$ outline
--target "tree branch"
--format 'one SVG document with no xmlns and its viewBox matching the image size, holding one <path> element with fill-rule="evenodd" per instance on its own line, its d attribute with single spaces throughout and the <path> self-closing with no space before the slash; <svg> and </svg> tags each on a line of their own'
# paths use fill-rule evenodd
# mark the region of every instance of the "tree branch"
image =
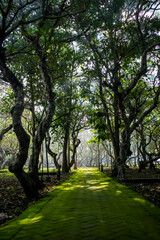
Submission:
<svg viewBox="0 0 160 240">
<path fill-rule="evenodd" d="M 131 91 L 136 85 L 138 81 L 147 71 L 147 55 L 151 50 L 157 46 L 160 46 L 160 44 L 158 43 L 156 43 L 154 44 L 145 50 L 143 52 L 141 60 L 141 65 L 139 73 L 137 74 L 128 87 L 129 88 L 127 88 L 122 92 L 123 96 L 123 98 L 127 97 Z"/>
<path fill-rule="evenodd" d="M 142 115 L 131 127 L 131 134 L 139 124 L 142 123 L 143 119 L 150 113 L 152 112 L 152 110 L 156 108 L 159 100 L 160 92 L 160 86 L 159 86 L 155 97 L 154 100 L 154 102 L 150 108 L 145 111 Z"/>
<path fill-rule="evenodd" d="M 1 142 L 3 137 L 8 131 L 12 129 L 13 125 L 11 123 L 11 125 L 4 129 L 0 132 L 0 142 Z"/>
</svg>

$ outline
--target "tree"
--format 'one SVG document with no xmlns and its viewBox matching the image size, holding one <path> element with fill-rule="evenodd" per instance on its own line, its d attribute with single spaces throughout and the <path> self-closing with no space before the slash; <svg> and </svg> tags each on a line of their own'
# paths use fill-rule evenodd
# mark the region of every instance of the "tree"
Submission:
<svg viewBox="0 0 160 240">
<path fill-rule="evenodd" d="M 151 169 L 155 169 L 155 167 L 154 163 L 158 160 L 160 156 L 159 141 L 159 108 L 155 109 L 157 110 L 154 110 L 136 130 L 138 135 L 140 139 L 138 148 L 140 153 L 141 153 L 142 159 L 139 164 L 139 171 L 140 171 L 145 168 L 148 164 L 149 165 Z"/>
<path fill-rule="evenodd" d="M 17 155 L 16 161 L 10 165 L 9 170 L 14 173 L 22 185 L 27 196 L 30 197 L 37 195 L 37 191 L 34 183 L 30 177 L 24 172 L 23 167 L 26 161 L 28 155 L 28 151 L 30 138 L 24 129 L 22 125 L 21 118 L 23 112 L 24 106 L 24 97 L 23 84 L 19 81 L 15 75 L 9 68 L 6 63 L 6 49 L 3 47 L 8 43 L 6 42 L 11 40 L 13 36 L 13 32 L 23 23 L 27 23 L 27 20 L 30 21 L 35 19 L 31 13 L 33 12 L 36 7 L 35 3 L 34 8 L 30 9 L 31 5 L 37 1 L 20 1 L 15 4 L 15 1 L 9 0 L 6 2 L 1 2 L 0 5 L 1 20 L 0 33 L 0 70 L 3 77 L 3 81 L 10 83 L 14 93 L 15 97 L 15 104 L 11 111 L 12 119 L 12 124 L 19 143 L 19 152 Z M 28 14 L 28 20 L 26 18 Z"/>
<path fill-rule="evenodd" d="M 85 38 L 85 42 L 92 52 L 88 60 L 93 63 L 89 65 L 89 69 L 87 72 L 91 78 L 95 80 L 95 85 L 99 84 L 99 89 L 98 94 L 105 113 L 107 123 L 114 151 L 115 165 L 113 175 L 123 179 L 124 175 L 125 163 L 127 159 L 131 154 L 130 145 L 131 140 L 131 135 L 136 128 L 151 111 L 157 107 L 160 92 L 159 79 L 157 78 L 152 79 L 152 72 L 158 64 L 158 59 L 157 54 L 159 43 L 159 37 L 157 33 L 159 26 L 158 18 L 155 13 L 158 12 L 158 1 L 147 3 L 143 1 L 123 1 L 119 2 L 111 1 L 103 1 L 100 10 L 96 9 L 97 17 L 99 21 L 97 25 L 93 25 L 94 29 L 88 33 L 84 33 Z M 142 113 L 142 102 L 139 101 L 136 91 L 146 88 L 141 86 L 141 81 L 145 83 L 150 92 L 152 92 L 152 101 L 149 97 L 145 98 L 147 102 L 146 109 Z M 81 24 L 80 28 L 84 28 Z"/>
<path fill-rule="evenodd" d="M 84 119 L 86 113 L 84 103 L 85 105 L 85 101 L 80 97 L 81 91 L 80 87 L 81 81 L 74 76 L 75 72 L 71 71 L 68 78 L 64 78 L 58 83 L 56 103 L 57 107 L 55 115 L 55 120 L 53 121 L 51 130 L 53 138 L 52 141 L 60 140 L 63 149 L 62 172 L 68 172 L 73 165 L 75 161 L 76 151 L 77 148 L 80 143 L 78 136 L 80 130 L 85 127 L 85 123 Z M 69 156 L 69 152 L 72 152 L 71 160 L 70 162 Z M 73 65 L 71 65 L 72 70 Z"/>
<path fill-rule="evenodd" d="M 21 1 L 7 0 L 9 1 L 1 1 L 0 6 L 0 12 L 1 16 L 0 25 L 0 69 L 3 81 L 10 84 L 13 90 L 15 98 L 15 104 L 11 111 L 13 124 L 13 128 L 17 137 L 19 145 L 19 152 L 17 155 L 16 161 L 10 165 L 9 170 L 14 173 L 20 182 L 27 196 L 31 198 L 37 196 L 39 183 L 38 178 L 38 160 L 41 144 L 50 126 L 54 112 L 55 107 L 54 104 L 54 94 L 52 91 L 52 80 L 48 70 L 49 60 L 46 51 L 55 50 L 51 48 L 53 37 L 57 42 L 55 30 L 61 34 L 61 41 L 66 39 L 66 36 L 73 37 L 70 30 L 66 27 L 64 19 L 68 20 L 66 24 L 70 24 L 70 19 L 73 18 L 74 14 L 80 14 L 86 10 L 86 4 L 80 6 L 76 1 L 74 4 L 63 1 L 59 1 L 57 5 L 55 5 L 55 1 L 43 1 L 39 0 Z M 18 54 L 16 53 L 30 54 L 37 57 L 36 61 L 39 66 L 42 80 L 46 88 L 46 98 L 49 104 L 48 111 L 45 116 L 39 124 L 34 140 L 32 158 L 30 166 L 30 175 L 24 172 L 23 167 L 27 159 L 30 139 L 30 137 L 23 127 L 21 119 L 24 108 L 24 80 L 20 81 L 18 78 L 18 73 L 14 74 L 10 67 L 14 66 L 13 62 L 8 63 L 7 54 L 11 56 Z M 26 43 L 25 39 L 20 40 L 21 33 L 25 36 L 28 42 Z M 32 44 L 32 48 L 28 47 L 29 42 Z M 63 32 L 59 27 L 63 25 Z M 47 37 L 44 36 L 47 32 Z"/>
<path fill-rule="evenodd" d="M 39 187 L 38 168 L 39 156 L 42 144 L 52 125 L 52 130 L 58 139 L 63 138 L 63 172 L 68 171 L 75 160 L 77 148 L 79 144 L 78 133 L 84 126 L 86 122 L 86 109 L 91 108 L 90 120 L 97 132 L 99 140 L 106 140 L 111 141 L 114 154 L 114 170 L 112 174 L 120 178 L 124 176 L 124 170 L 127 159 L 131 154 L 131 136 L 158 105 L 160 90 L 159 78 L 158 54 L 160 38 L 158 33 L 159 29 L 158 8 L 159 1 L 134 1 L 127 0 L 117 1 L 113 0 L 109 1 L 80 1 L 51 0 L 47 1 L 43 0 L 8 0 L 0 2 L 0 74 L 1 80 L 12 88 L 11 95 L 14 100 L 15 104 L 11 111 L 12 119 L 12 126 L 17 138 L 19 146 L 19 151 L 16 159 L 9 167 L 10 171 L 15 173 L 22 185 L 27 196 L 32 198 L 37 196 Z M 32 139 L 32 150 L 29 173 L 24 172 L 23 167 L 28 157 L 30 142 L 30 135 Z M 26 129 L 22 121 L 25 108 L 31 112 L 31 119 L 26 119 L 30 129 Z M 73 150 L 71 162 L 67 159 L 71 149 Z M 142 149 L 146 151 L 145 143 Z"/>
</svg>

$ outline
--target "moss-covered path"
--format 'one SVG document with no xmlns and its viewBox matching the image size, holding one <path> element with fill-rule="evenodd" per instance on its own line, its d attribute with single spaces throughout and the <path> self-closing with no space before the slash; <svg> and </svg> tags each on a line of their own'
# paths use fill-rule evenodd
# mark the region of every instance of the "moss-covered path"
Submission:
<svg viewBox="0 0 160 240">
<path fill-rule="evenodd" d="M 14 221 L 0 229 L 0 239 L 21 240 L 43 240 L 102 240 L 130 240 L 128 239 L 143 240 L 160 239 L 160 209 L 155 207 L 152 203 L 148 202 L 131 190 L 122 185 L 118 184 L 95 169 L 83 169 L 72 175 L 70 179 L 54 190 L 46 197 L 30 207 Z"/>
</svg>

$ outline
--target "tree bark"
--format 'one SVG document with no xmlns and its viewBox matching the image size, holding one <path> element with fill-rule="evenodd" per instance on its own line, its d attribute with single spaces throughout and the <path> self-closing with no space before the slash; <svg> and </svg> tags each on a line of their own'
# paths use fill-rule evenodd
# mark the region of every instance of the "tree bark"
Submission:
<svg viewBox="0 0 160 240">
<path fill-rule="evenodd" d="M 68 120 L 66 125 L 65 123 L 65 133 L 63 147 L 63 157 L 62 168 L 62 172 L 64 173 L 68 173 L 69 171 L 68 160 L 67 156 L 68 157 L 67 151 L 69 135 L 69 127 Z"/>
<path fill-rule="evenodd" d="M 75 135 L 74 133 L 74 137 L 72 133 L 73 145 L 73 152 L 71 161 L 69 165 L 69 170 L 75 163 L 76 158 L 77 154 L 76 156 L 77 152 L 77 148 L 81 142 L 78 138 L 77 140 L 77 136 L 78 134 Z"/>
<path fill-rule="evenodd" d="M 0 142 L 1 142 L 3 137 L 8 131 L 12 129 L 13 125 L 12 127 L 12 123 L 11 125 L 4 129 L 0 132 Z"/>
<path fill-rule="evenodd" d="M 117 175 L 117 179 L 120 179 L 125 178 L 125 165 L 128 158 L 132 153 L 130 150 L 130 134 L 129 127 L 126 129 L 124 129 L 121 135 L 122 141 L 121 139 L 120 150 L 119 158 L 117 163 L 118 171 Z"/>
<path fill-rule="evenodd" d="M 30 42 L 31 43 L 35 50 L 39 58 L 39 66 L 41 77 L 43 81 L 45 88 L 47 96 L 47 100 L 48 106 L 47 112 L 45 118 L 40 122 L 36 133 L 34 139 L 32 156 L 30 160 L 29 171 L 30 176 L 38 183 L 39 182 L 38 175 L 38 166 L 40 150 L 41 150 L 41 145 L 45 137 L 45 136 L 48 131 L 50 127 L 55 110 L 55 105 L 54 100 L 55 96 L 52 90 L 52 82 L 50 77 L 48 73 L 47 65 L 47 61 L 46 57 L 41 48 L 38 41 L 40 40 L 35 37 L 31 36 L 29 36 L 24 29 L 24 33 L 29 43 Z"/>
<path fill-rule="evenodd" d="M 68 150 L 67 148 L 68 154 L 68 167 L 70 163 L 70 134 L 69 132 L 68 145 Z"/>
<path fill-rule="evenodd" d="M 100 145 L 98 140 L 98 144 L 97 149 L 98 147 L 97 152 L 97 166 L 100 171 Z"/>
<path fill-rule="evenodd" d="M 59 164 L 57 160 L 57 154 L 55 153 L 48 147 L 48 149 L 47 150 L 51 157 L 52 155 L 53 159 L 56 169 L 58 169 L 60 165 Z"/>
<path fill-rule="evenodd" d="M 74 169 L 77 170 L 77 150 L 75 154 Z"/>
<path fill-rule="evenodd" d="M 16 159 L 9 167 L 9 171 L 15 174 L 15 175 L 20 182 L 23 188 L 25 193 L 28 198 L 34 198 L 38 196 L 38 191 L 35 183 L 30 177 L 27 173 L 24 172 L 23 167 L 27 159 L 30 140 L 29 136 L 24 129 L 22 125 L 21 118 L 24 108 L 24 97 L 23 86 L 18 80 L 11 70 L 8 68 L 3 60 L 5 59 L 4 53 L 4 49 L 0 48 L 0 69 L 6 82 L 10 83 L 11 86 L 13 90 L 15 97 L 15 104 L 12 109 L 11 111 L 13 128 L 17 138 L 19 145 L 19 151 L 16 157 Z"/>
</svg>

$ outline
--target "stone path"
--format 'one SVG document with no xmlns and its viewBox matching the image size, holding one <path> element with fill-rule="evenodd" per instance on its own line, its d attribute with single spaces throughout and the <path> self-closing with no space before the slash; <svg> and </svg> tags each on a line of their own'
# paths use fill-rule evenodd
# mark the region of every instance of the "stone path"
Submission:
<svg viewBox="0 0 160 240">
<path fill-rule="evenodd" d="M 160 239 L 160 209 L 155 206 L 126 187 L 113 181 L 102 173 L 95 169 L 80 169 L 76 174 L 72 175 L 70 179 L 54 190 L 46 197 L 30 207 L 15 220 L 11 222 L 0 230 L 0 240 L 55 240 L 128 240 L 132 239 L 137 240 L 149 240 Z"/>
</svg>

